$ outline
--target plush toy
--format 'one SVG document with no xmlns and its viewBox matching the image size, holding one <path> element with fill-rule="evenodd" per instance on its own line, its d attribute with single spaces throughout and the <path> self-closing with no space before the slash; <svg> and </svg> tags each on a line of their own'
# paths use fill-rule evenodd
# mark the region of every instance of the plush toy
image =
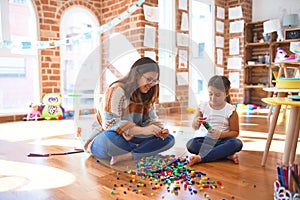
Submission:
<svg viewBox="0 0 300 200">
<path fill-rule="evenodd" d="M 41 119 L 41 114 L 40 110 L 41 108 L 41 104 L 39 104 L 31 102 L 29 106 L 30 110 L 27 115 L 26 120 L 36 120 Z"/>
<path fill-rule="evenodd" d="M 283 48 L 279 47 L 278 47 L 276 51 L 276 56 L 274 61 L 277 62 L 299 62 L 300 58 L 300 56 L 299 56 L 295 54 L 287 55 L 287 53 Z"/>
<path fill-rule="evenodd" d="M 61 94 L 55 93 L 48 93 L 50 94 L 45 94 L 42 101 L 43 102 L 42 109 L 42 117 L 46 119 L 59 119 L 63 116 L 64 112 L 64 108 L 61 105 L 62 101 L 62 97 Z"/>
<path fill-rule="evenodd" d="M 276 54 L 274 62 L 277 63 L 275 62 L 280 62 L 284 60 L 287 54 L 285 50 L 283 48 L 279 47 L 276 49 Z"/>
</svg>

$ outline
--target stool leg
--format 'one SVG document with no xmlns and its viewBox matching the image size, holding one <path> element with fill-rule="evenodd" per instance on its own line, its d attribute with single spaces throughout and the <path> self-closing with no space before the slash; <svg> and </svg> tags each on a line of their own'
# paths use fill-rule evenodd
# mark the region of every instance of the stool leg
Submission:
<svg viewBox="0 0 300 200">
<path fill-rule="evenodd" d="M 274 106 L 270 105 L 267 119 L 270 120 L 271 114 L 272 116 L 273 107 Z"/>
<path fill-rule="evenodd" d="M 281 108 L 281 105 L 276 105 L 275 108 L 272 119 L 272 121 L 269 128 L 267 141 L 263 155 L 262 161 L 261 164 L 262 166 L 266 166 L 265 165 L 269 150 L 273 136 L 277 122 L 279 113 Z"/>
<path fill-rule="evenodd" d="M 283 119 L 286 119 L 286 111 L 288 108 L 288 106 L 286 104 L 283 109 Z"/>
<path fill-rule="evenodd" d="M 300 77 L 300 70 L 298 66 L 294 71 L 293 77 L 298 78 Z"/>
<path fill-rule="evenodd" d="M 288 78 L 288 74 L 287 67 L 285 65 L 283 69 L 284 71 L 285 78 Z"/>
<path fill-rule="evenodd" d="M 267 120 L 268 119 L 269 121 L 272 114 L 273 110 L 273 105 L 268 105 L 270 106 L 268 116 Z M 275 91 L 273 94 L 273 97 L 276 97 L 277 96 Z"/>
<path fill-rule="evenodd" d="M 283 68 L 281 64 L 280 65 L 279 67 L 277 79 L 280 78 L 283 72 Z"/>
<path fill-rule="evenodd" d="M 297 146 L 299 134 L 299 130 L 300 126 L 299 123 L 296 123 L 295 128 L 293 135 L 293 141 L 291 149 L 290 160 L 291 163 L 293 163 L 295 159 L 295 157 Z M 297 107 L 297 117 L 296 122 L 299 122 L 300 120 L 300 107 Z"/>
<path fill-rule="evenodd" d="M 296 123 L 298 123 L 298 121 L 296 121 L 298 117 L 298 109 L 296 106 L 292 106 L 291 108 L 288 125 L 288 128 L 286 136 L 285 144 L 284 148 L 283 157 L 282 161 L 283 165 L 287 165 L 291 163 L 290 157 L 293 143 L 294 143 L 293 138 L 295 137 L 294 135 Z"/>
</svg>

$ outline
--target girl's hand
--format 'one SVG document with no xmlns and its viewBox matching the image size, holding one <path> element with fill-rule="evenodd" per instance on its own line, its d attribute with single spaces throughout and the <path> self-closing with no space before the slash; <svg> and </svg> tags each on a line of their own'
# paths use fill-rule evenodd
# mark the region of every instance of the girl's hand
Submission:
<svg viewBox="0 0 300 200">
<path fill-rule="evenodd" d="M 202 117 L 198 116 L 199 117 L 195 117 L 193 123 L 193 127 L 195 127 L 195 129 L 199 129 L 200 125 L 204 122 L 205 122 L 207 118 L 206 117 Z"/>
<path fill-rule="evenodd" d="M 211 129 L 213 130 L 208 130 L 208 136 L 213 139 L 219 139 L 221 135 L 221 131 L 220 131 L 216 129 Z"/>
</svg>

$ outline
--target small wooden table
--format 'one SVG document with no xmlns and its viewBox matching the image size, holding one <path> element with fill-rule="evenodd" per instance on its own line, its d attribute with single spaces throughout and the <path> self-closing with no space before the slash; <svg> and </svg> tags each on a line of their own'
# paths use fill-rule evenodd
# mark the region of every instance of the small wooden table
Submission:
<svg viewBox="0 0 300 200">
<path fill-rule="evenodd" d="M 300 116 L 300 101 L 294 101 L 288 98 L 278 97 L 275 97 L 271 98 L 263 98 L 262 101 L 266 103 L 279 106 L 284 105 L 291 106 L 291 108 L 288 125 L 288 129 L 286 135 L 285 145 L 283 155 L 282 164 L 286 165 L 294 162 L 298 139 L 300 124 L 299 126 Z M 270 125 L 269 132 L 269 136 L 273 136 L 274 131 L 277 121 L 278 120 L 272 120 L 272 122 Z M 263 166 L 264 166 L 266 157 L 266 152 L 265 150 L 262 165 Z"/>
<path fill-rule="evenodd" d="M 287 89 L 274 87 L 267 87 L 263 88 L 263 90 L 269 92 L 284 93 L 300 93 L 300 88 L 291 89 Z"/>
<path fill-rule="evenodd" d="M 269 87 L 264 87 L 263 90 L 269 92 L 273 92 L 273 94 L 277 93 L 277 97 L 287 97 L 288 94 L 297 93 L 300 95 L 300 88 L 290 89 L 292 88 L 283 89 L 285 88 Z M 281 105 L 275 107 L 275 110 L 273 114 L 273 120 L 276 120 L 277 123 L 277 120 L 281 106 Z M 272 113 L 272 106 L 270 106 L 270 110 L 268 116 L 268 118 L 269 120 Z"/>
</svg>

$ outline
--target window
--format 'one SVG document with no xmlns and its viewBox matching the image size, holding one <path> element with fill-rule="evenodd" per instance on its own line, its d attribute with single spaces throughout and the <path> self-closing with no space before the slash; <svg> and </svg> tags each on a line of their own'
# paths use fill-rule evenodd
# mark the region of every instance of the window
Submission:
<svg viewBox="0 0 300 200">
<path fill-rule="evenodd" d="M 37 37 L 36 16 L 33 8 L 32 1 L 26 0 L 11 0 L 7 1 L 0 1 L 1 22 L 0 31 L 0 40 L 6 41 L 12 45 L 8 46 L 1 46 L 0 51 L 0 113 L 27 113 L 29 102 L 40 102 L 39 79 L 37 49 L 33 48 L 24 49 L 22 45 L 26 43 L 26 41 L 37 41 Z"/>
<path fill-rule="evenodd" d="M 2 57 L 0 57 L 0 58 L 0 77 L 24 77 L 26 76 L 26 72 L 25 59 L 23 58 Z"/>
<path fill-rule="evenodd" d="M 214 73 L 214 35 L 213 0 L 190 0 L 190 23 L 191 21 L 190 35 L 192 43 L 190 46 L 189 73 L 189 107 L 195 107 L 198 105 L 199 101 L 208 98 L 207 85 L 208 80 Z"/>
<path fill-rule="evenodd" d="M 79 105 L 81 109 L 87 109 L 94 108 L 94 91 L 97 86 L 95 80 L 98 80 L 100 76 L 100 55 L 99 40 L 100 36 L 95 31 L 98 26 L 98 19 L 87 9 L 80 6 L 74 6 L 67 9 L 63 15 L 60 26 L 61 34 L 62 39 L 66 39 L 66 45 L 61 47 L 61 91 L 63 98 L 63 107 L 68 110 L 80 109 L 74 107 Z M 77 102 L 78 94 L 80 97 L 80 104 L 73 105 Z M 74 100 L 74 93 L 77 96 Z"/>
<path fill-rule="evenodd" d="M 176 72 L 175 63 L 176 50 L 175 45 L 175 1 L 165 0 L 160 0 L 159 3 L 160 16 L 158 37 L 159 39 L 159 43 L 158 56 L 159 60 L 158 62 L 160 66 L 161 73 L 160 74 L 160 93 L 159 102 L 170 102 L 175 101 L 175 70 Z"/>
</svg>

